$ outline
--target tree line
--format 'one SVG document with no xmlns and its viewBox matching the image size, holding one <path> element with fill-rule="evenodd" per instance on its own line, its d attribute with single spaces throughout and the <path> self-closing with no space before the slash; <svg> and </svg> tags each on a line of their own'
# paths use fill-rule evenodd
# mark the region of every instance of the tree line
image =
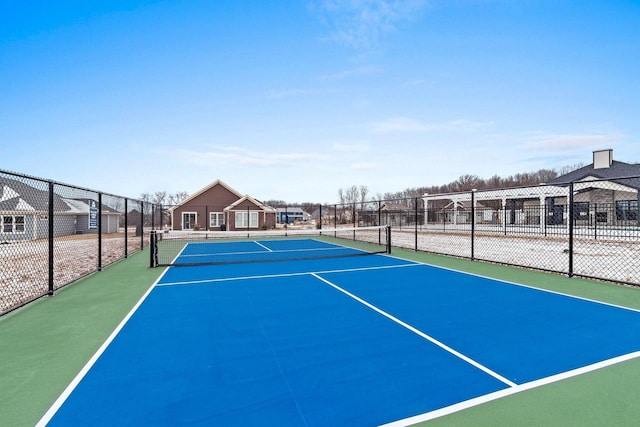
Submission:
<svg viewBox="0 0 640 427">
<path fill-rule="evenodd" d="M 580 163 L 558 169 L 541 169 L 537 171 L 521 173 L 504 177 L 497 175 L 485 179 L 473 174 L 466 174 L 447 184 L 409 188 L 396 192 L 377 193 L 375 197 L 367 199 L 368 191 L 366 186 L 352 186 L 338 190 L 338 197 L 341 204 L 363 203 L 370 200 L 408 200 L 418 198 L 427 193 L 432 194 L 451 193 L 475 190 L 486 190 L 526 186 L 535 186 L 552 180 L 584 166 Z"/>
<path fill-rule="evenodd" d="M 521 173 L 504 177 L 494 175 L 488 178 L 484 178 L 471 174 L 466 174 L 447 184 L 409 188 L 395 192 L 378 193 L 374 196 L 370 195 L 368 185 L 353 185 L 338 189 L 338 199 L 337 204 L 363 204 L 368 201 L 375 200 L 386 200 L 413 199 L 421 197 L 426 193 L 433 194 L 462 192 L 474 189 L 485 190 L 524 186 L 533 186 L 548 182 L 556 178 L 584 166 L 584 164 L 580 163 L 557 169 L 541 169 L 537 171 Z M 143 201 L 168 206 L 172 206 L 178 204 L 190 195 L 185 191 L 171 193 L 164 191 L 158 191 L 154 193 L 144 193 L 140 196 Z M 282 200 L 267 200 L 262 202 L 269 206 L 280 208 L 291 206 L 301 207 L 305 211 L 312 214 L 318 207 L 318 202 L 299 202 L 293 203 Z"/>
</svg>

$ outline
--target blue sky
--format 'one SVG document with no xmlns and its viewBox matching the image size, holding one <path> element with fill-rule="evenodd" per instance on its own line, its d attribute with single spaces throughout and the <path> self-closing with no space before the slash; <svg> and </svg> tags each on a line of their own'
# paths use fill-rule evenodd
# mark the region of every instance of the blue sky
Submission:
<svg viewBox="0 0 640 427">
<path fill-rule="evenodd" d="M 613 148 L 615 160 L 640 163 L 640 1 L 489 0 L 351 0 L 215 1 L 203 0 L 21 1 L 1 0 L 0 13 L 0 168 L 133 197 L 157 191 L 192 193 L 220 178 L 240 192 L 265 200 L 336 202 L 339 188 L 367 184 L 371 196 L 422 186 L 445 184 L 469 173 L 485 178 L 591 162 L 592 150 Z"/>
</svg>

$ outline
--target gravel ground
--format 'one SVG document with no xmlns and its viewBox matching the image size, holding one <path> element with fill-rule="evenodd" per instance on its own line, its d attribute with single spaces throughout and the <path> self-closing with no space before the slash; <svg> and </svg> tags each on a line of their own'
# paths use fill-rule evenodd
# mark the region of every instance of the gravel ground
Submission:
<svg viewBox="0 0 640 427">
<path fill-rule="evenodd" d="M 23 241 L 0 245 L 0 314 L 48 292 L 48 240 L 39 240 L 37 241 Z M 97 235 L 77 235 L 57 238 L 54 241 L 54 287 L 57 289 L 98 269 L 98 242 Z M 102 246 L 102 263 L 103 267 L 124 257 L 124 234 L 119 234 L 103 235 Z M 128 253 L 132 254 L 140 249 L 140 238 L 129 234 L 128 241 Z"/>
</svg>

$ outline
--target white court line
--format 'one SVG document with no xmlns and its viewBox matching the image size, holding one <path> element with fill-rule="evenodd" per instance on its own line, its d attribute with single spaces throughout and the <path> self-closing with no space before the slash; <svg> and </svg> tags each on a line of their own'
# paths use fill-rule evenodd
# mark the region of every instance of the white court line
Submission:
<svg viewBox="0 0 640 427">
<path fill-rule="evenodd" d="M 599 362 L 569 371 L 565 372 L 498 391 L 442 408 L 426 413 L 404 419 L 388 423 L 379 427 L 403 427 L 413 425 L 417 423 L 431 420 L 476 406 L 511 395 L 566 379 L 640 357 L 640 351 L 638 351 Z"/>
<path fill-rule="evenodd" d="M 254 243 L 261 247 L 265 249 L 269 252 L 275 252 L 272 249 L 264 245 L 258 241 L 254 240 L 253 243 Z"/>
<path fill-rule="evenodd" d="M 323 278 L 313 272 L 311 275 L 339 291 L 389 319 L 441 348 L 484 372 L 502 382 L 510 387 L 515 387 L 517 384 L 511 381 L 490 369 L 434 338 L 377 307 L 349 292 L 328 280 Z"/>
<path fill-rule="evenodd" d="M 36 425 L 36 427 L 43 427 L 47 425 L 55 414 L 74 390 L 111 343 L 144 301 L 168 270 L 166 267 L 165 269 L 125 317 L 119 324 L 91 358 L 56 400 L 53 404 Z"/>
<path fill-rule="evenodd" d="M 317 273 L 317 274 L 340 273 L 344 272 L 361 271 L 384 269 L 401 268 L 408 267 L 423 266 L 423 264 L 417 263 L 409 263 L 397 265 L 385 266 L 363 267 L 347 269 L 322 270 L 313 272 L 305 271 L 306 272 L 287 273 L 283 273 L 260 275 L 233 277 L 187 281 L 172 282 L 162 283 L 158 283 L 157 286 L 176 286 L 196 284 L 212 283 L 245 280 L 269 278 L 273 278 L 299 276 L 307 275 Z"/>
<path fill-rule="evenodd" d="M 453 268 L 440 266 L 391 255 L 383 255 L 391 258 L 408 261 L 412 261 L 420 265 L 426 266 L 438 269 L 489 280 L 502 283 L 521 287 L 543 292 L 562 296 L 585 301 L 598 304 L 640 313 L 640 309 L 633 308 L 589 298 L 552 290 L 524 284 L 492 277 L 455 269 Z M 552 274 L 542 271 L 537 271 L 538 273 L 545 274 Z"/>
<path fill-rule="evenodd" d="M 189 254 L 181 255 L 182 258 L 197 257 L 205 257 L 214 255 L 222 258 L 222 257 L 234 255 L 255 254 L 263 254 L 266 252 L 261 250 L 259 251 L 250 251 L 228 252 L 224 252 L 216 253 L 216 252 L 196 254 Z M 274 253 L 287 253 L 319 251 L 330 251 L 343 250 L 348 248 L 342 247 L 318 248 L 297 249 L 279 250 L 274 250 L 270 249 L 265 246 L 268 251 Z M 353 249 L 352 247 L 347 249 Z"/>
</svg>

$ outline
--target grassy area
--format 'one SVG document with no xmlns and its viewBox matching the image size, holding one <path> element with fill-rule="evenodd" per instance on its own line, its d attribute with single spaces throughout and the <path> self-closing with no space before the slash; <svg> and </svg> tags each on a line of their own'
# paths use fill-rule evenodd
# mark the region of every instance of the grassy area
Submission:
<svg viewBox="0 0 640 427">
<path fill-rule="evenodd" d="M 0 419 L 3 426 L 30 426 L 35 424 L 155 280 L 163 269 L 148 269 L 148 249 L 68 286 L 54 297 L 44 298 L 0 319 L 0 376 L 2 383 L 0 390 Z M 636 425 L 640 415 L 640 360 L 636 359 L 487 403 L 426 423 L 437 426 L 492 426 L 499 425 L 522 426 L 557 425 Z M 394 249 L 393 255 L 439 266 L 634 308 L 640 309 L 640 289 L 509 267 Z"/>
<path fill-rule="evenodd" d="M 0 424 L 7 426 L 33 426 L 40 418 L 155 280 L 162 270 L 158 269 L 148 269 L 148 250 L 145 250 L 89 276 L 61 290 L 56 296 L 43 298 L 0 319 L 0 376 L 2 383 L 0 390 Z"/>
</svg>

